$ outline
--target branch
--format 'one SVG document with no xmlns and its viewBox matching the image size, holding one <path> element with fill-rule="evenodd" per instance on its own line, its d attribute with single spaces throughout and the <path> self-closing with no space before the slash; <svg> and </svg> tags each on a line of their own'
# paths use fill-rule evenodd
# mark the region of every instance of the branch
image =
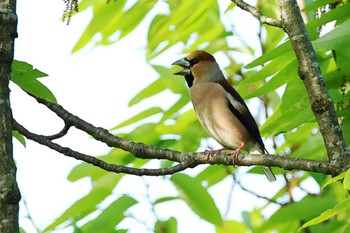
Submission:
<svg viewBox="0 0 350 233">
<path fill-rule="evenodd" d="M 349 167 L 350 155 L 346 148 L 345 142 L 338 121 L 332 100 L 326 88 L 324 78 L 320 69 L 320 66 L 317 60 L 315 51 L 312 45 L 304 23 L 296 0 L 278 0 L 278 4 L 281 10 L 281 16 L 283 23 L 283 27 L 289 37 L 299 63 L 298 68 L 299 76 L 303 81 L 308 94 L 311 107 L 319 125 L 321 134 L 324 141 L 331 166 L 345 170 Z"/>
<path fill-rule="evenodd" d="M 249 12 L 263 23 L 283 28 L 289 37 L 297 58 L 299 75 L 303 81 L 308 93 L 310 103 L 313 112 L 319 125 L 320 131 L 324 141 L 331 167 L 336 168 L 337 172 L 333 175 L 345 170 L 350 167 L 350 153 L 347 149 L 335 111 L 333 102 L 325 86 L 325 81 L 323 76 L 308 34 L 298 5 L 296 0 L 278 0 L 278 5 L 281 12 L 281 20 L 268 19 L 274 23 L 267 23 L 265 18 L 257 9 L 241 0 L 232 0 L 242 9 Z"/>
<path fill-rule="evenodd" d="M 123 173 L 135 175 L 140 176 L 145 175 L 152 176 L 156 176 L 172 174 L 181 171 L 185 169 L 190 165 L 184 161 L 179 164 L 169 168 L 153 169 L 141 169 L 123 166 L 111 164 L 105 162 L 95 157 L 78 152 L 66 147 L 63 147 L 58 144 L 51 141 L 46 136 L 35 134 L 30 132 L 17 122 L 13 119 L 13 128 L 23 135 L 27 138 L 34 141 L 38 142 L 38 143 L 46 146 L 53 150 L 65 155 L 88 163 L 101 168 L 101 169 L 117 173 Z"/>
<path fill-rule="evenodd" d="M 54 112 L 67 123 L 87 133 L 96 139 L 112 147 L 119 148 L 130 152 L 140 159 L 164 159 L 180 163 L 172 168 L 158 169 L 140 169 L 111 164 L 109 164 L 92 156 L 80 153 L 54 143 L 45 136 L 32 133 L 27 130 L 13 119 L 13 128 L 29 139 L 37 142 L 67 156 L 75 158 L 99 167 L 105 170 L 120 173 L 125 173 L 135 175 L 149 175 L 151 176 L 171 174 L 188 168 L 192 168 L 202 164 L 217 164 L 247 166 L 258 165 L 281 167 L 286 170 L 300 170 L 324 173 L 329 174 L 339 171 L 330 167 L 328 161 L 321 161 L 270 155 L 249 154 L 245 155 L 239 155 L 237 161 L 233 162 L 232 158 L 224 153 L 218 153 L 213 156 L 207 156 L 204 152 L 196 153 L 191 152 L 183 153 L 167 149 L 163 149 L 152 145 L 146 145 L 142 143 L 136 143 L 113 135 L 104 128 L 96 127 L 72 114 L 59 105 L 35 96 L 38 101 L 46 106 Z"/>
<path fill-rule="evenodd" d="M 250 13 L 262 23 L 268 25 L 277 27 L 282 28 L 282 24 L 283 25 L 281 20 L 274 19 L 261 14 L 254 6 L 250 5 L 245 2 L 241 0 L 230 0 L 233 2 L 239 7 L 244 10 Z"/>
</svg>

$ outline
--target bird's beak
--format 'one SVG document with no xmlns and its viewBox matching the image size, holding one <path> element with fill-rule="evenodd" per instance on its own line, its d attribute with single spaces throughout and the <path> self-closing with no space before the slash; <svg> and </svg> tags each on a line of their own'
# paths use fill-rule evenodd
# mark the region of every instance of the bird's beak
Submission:
<svg viewBox="0 0 350 233">
<path fill-rule="evenodd" d="M 183 69 L 174 73 L 176 75 L 180 75 L 185 76 L 191 74 L 190 67 L 190 62 L 185 58 L 181 58 L 183 59 L 178 60 L 171 64 L 174 65 L 178 65 L 182 67 Z"/>
</svg>

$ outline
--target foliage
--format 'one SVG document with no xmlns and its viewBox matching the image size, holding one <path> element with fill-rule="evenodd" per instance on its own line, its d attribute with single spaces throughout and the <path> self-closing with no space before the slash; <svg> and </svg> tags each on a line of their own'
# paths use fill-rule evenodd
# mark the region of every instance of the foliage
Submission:
<svg viewBox="0 0 350 233">
<path fill-rule="evenodd" d="M 233 25 L 223 23 L 223 17 L 234 17 L 238 10 L 228 1 L 222 8 L 216 0 L 201 1 L 171 0 L 164 1 L 142 0 L 131 2 L 124 0 L 112 1 L 108 4 L 101 0 L 81 0 L 79 7 L 81 11 L 92 9 L 93 17 L 74 47 L 73 53 L 92 43 L 96 46 L 107 46 L 124 38 L 140 26 L 147 17 L 151 17 L 147 35 L 146 58 L 158 75 L 158 79 L 142 90 L 129 102 L 130 106 L 142 104 L 144 100 L 168 90 L 178 96 L 178 100 L 166 109 L 156 106 L 147 107 L 144 111 L 115 126 L 112 130 L 120 136 L 132 140 L 180 151 L 195 151 L 206 146 L 207 135 L 199 124 L 193 111 L 188 106 L 189 100 L 187 88 L 183 79 L 171 77 L 174 70 L 168 66 L 156 65 L 152 62 L 158 57 L 169 52 L 172 47 L 181 48 L 183 53 L 197 49 L 201 49 L 222 56 L 228 63 L 224 68 L 229 80 L 245 99 L 263 96 L 260 108 L 264 110 L 267 116 L 265 122 L 261 127 L 262 135 L 270 138 L 276 154 L 314 159 L 327 159 L 322 139 L 317 129 L 317 124 L 310 108 L 306 91 L 298 75 L 298 62 L 288 39 L 282 30 L 264 25 L 258 25 L 259 30 L 255 38 L 259 43 L 251 44 L 245 43 Z M 171 185 L 178 191 L 178 196 L 160 196 L 155 200 L 149 201 L 153 209 L 160 205 L 172 202 L 185 201 L 193 213 L 215 226 L 215 232 L 291 232 L 302 231 L 307 228 L 307 232 L 347 232 L 350 227 L 349 211 L 350 203 L 347 192 L 350 186 L 349 171 L 331 180 L 324 175 L 315 173 L 274 170 L 280 181 L 284 176 L 285 185 L 277 191 L 264 206 L 242 213 L 242 219 L 227 219 L 210 193 L 214 189 L 221 183 L 228 181 L 241 186 L 240 182 L 234 174 L 235 168 L 220 166 L 207 166 L 198 174 L 176 174 L 170 177 L 158 177 L 163 181 Z M 307 26 L 313 44 L 329 91 L 334 102 L 346 142 L 350 144 L 350 108 L 349 104 L 350 54 L 350 14 L 350 3 L 345 1 L 326 0 L 328 1 L 308 1 L 303 11 L 309 16 Z M 141 201 L 134 196 L 116 195 L 113 192 L 125 175 L 109 173 L 87 164 L 80 164 L 72 170 L 68 178 L 72 182 L 87 177 L 93 182 L 90 193 L 80 199 L 43 231 L 46 232 L 71 226 L 78 232 L 126 232 L 118 226 L 125 218 L 134 218 L 130 213 L 135 208 L 142 208 Z M 37 78 L 44 76 L 41 72 L 32 69 L 30 65 L 18 62 L 14 66 L 14 75 L 12 81 L 30 93 L 54 100 L 54 96 L 37 82 Z M 127 152 L 113 149 L 109 153 L 99 158 L 117 164 L 139 167 L 156 162 L 137 159 Z M 154 232 L 177 232 L 178 222 L 174 216 L 167 219 L 159 218 L 154 219 Z M 278 18 L 279 14 L 275 1 L 258 1 L 256 6 L 261 13 L 273 18 Z M 262 213 L 274 204 L 279 203 L 279 208 L 266 219 Z M 312 181 L 323 188 L 321 192 L 302 187 Z M 244 66 L 240 60 L 241 56 L 249 57 L 250 63 Z M 294 196 L 295 189 L 305 191 L 298 197 Z M 159 166 L 168 167 L 173 163 L 162 161 Z M 21 79 L 24 74 L 35 88 Z M 108 207 L 99 209 L 99 204 L 103 206 L 109 197 Z M 254 168 L 247 173 L 262 173 Z M 323 26 L 328 23 L 334 23 L 334 26 Z M 344 185 L 337 181 L 344 178 Z M 92 214 L 98 216 L 91 221 Z M 251 25 L 258 23 L 252 19 Z"/>
</svg>

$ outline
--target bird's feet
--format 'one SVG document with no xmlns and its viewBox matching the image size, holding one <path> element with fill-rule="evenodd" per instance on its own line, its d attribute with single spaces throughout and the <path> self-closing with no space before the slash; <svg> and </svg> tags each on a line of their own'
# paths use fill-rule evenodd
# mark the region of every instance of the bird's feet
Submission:
<svg viewBox="0 0 350 233">
<path fill-rule="evenodd" d="M 245 145 L 245 144 L 243 141 L 240 146 L 235 150 L 229 152 L 225 155 L 232 156 L 233 163 L 235 164 L 237 160 L 241 150 Z"/>
<path fill-rule="evenodd" d="M 227 149 L 228 148 L 223 147 L 225 148 L 223 148 L 216 150 L 206 150 L 205 149 L 204 154 L 207 155 L 207 159 L 209 160 L 209 158 L 213 156 L 213 155 L 217 153 L 221 153 L 223 151 Z"/>
</svg>

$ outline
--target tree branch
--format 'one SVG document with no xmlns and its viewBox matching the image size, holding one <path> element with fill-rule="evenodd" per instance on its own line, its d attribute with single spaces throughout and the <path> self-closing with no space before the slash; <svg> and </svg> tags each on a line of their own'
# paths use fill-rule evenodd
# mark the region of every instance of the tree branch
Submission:
<svg viewBox="0 0 350 233">
<path fill-rule="evenodd" d="M 289 37 L 298 61 L 298 68 L 299 76 L 303 81 L 308 94 L 311 107 L 319 125 L 321 134 L 325 144 L 331 167 L 337 167 L 345 170 L 349 167 L 350 155 L 346 148 L 345 142 L 338 121 L 334 107 L 334 105 L 325 85 L 325 81 L 321 71 L 320 66 L 317 60 L 315 51 L 312 45 L 300 12 L 300 10 L 296 0 L 278 0 L 278 4 L 281 10 L 281 16 L 283 23 L 283 27 Z"/>
<path fill-rule="evenodd" d="M 324 141 L 331 167 L 337 172 L 334 175 L 350 167 L 350 153 L 347 149 L 335 111 L 333 102 L 329 94 L 325 85 L 325 81 L 323 76 L 308 34 L 300 12 L 300 10 L 296 0 L 278 0 L 278 4 L 281 12 L 281 20 L 277 20 L 277 25 L 271 24 L 271 25 L 283 28 L 289 37 L 299 63 L 298 68 L 300 78 L 302 79 L 307 90 L 311 107 L 314 114 L 319 125 L 320 131 Z M 234 2 L 242 9 L 249 12 L 263 23 L 261 13 L 256 9 L 240 0 L 231 0 Z"/>
<path fill-rule="evenodd" d="M 190 165 L 186 163 L 186 160 L 179 164 L 169 168 L 153 169 L 141 169 L 123 166 L 111 164 L 105 162 L 95 157 L 78 152 L 66 147 L 63 147 L 58 144 L 51 141 L 46 136 L 35 134 L 30 132 L 17 122 L 13 119 L 13 128 L 15 129 L 27 138 L 37 142 L 48 147 L 53 150 L 65 155 L 88 163 L 101 168 L 107 171 L 118 173 L 123 173 L 135 175 L 140 176 L 144 175 L 151 176 L 158 176 L 172 174 L 184 170 Z"/>
<path fill-rule="evenodd" d="M 254 6 L 250 5 L 245 2 L 241 0 L 230 0 L 233 2 L 239 7 L 244 10 L 250 13 L 262 23 L 268 25 L 277 27 L 282 28 L 282 24 L 283 25 L 281 20 L 274 19 L 261 14 Z"/>
<path fill-rule="evenodd" d="M 247 166 L 258 165 L 281 167 L 286 170 L 300 170 L 316 172 L 320 172 L 326 174 L 331 174 L 332 171 L 327 161 L 321 161 L 270 155 L 249 154 L 245 155 L 239 155 L 237 161 L 233 162 L 232 158 L 224 153 L 219 153 L 208 157 L 204 152 L 196 153 L 191 152 L 183 153 L 167 149 L 163 149 L 152 145 L 146 145 L 142 143 L 136 143 L 113 135 L 104 128 L 96 127 L 72 114 L 59 105 L 38 97 L 35 97 L 38 101 L 46 106 L 66 122 L 71 125 L 87 133 L 96 139 L 109 145 L 110 147 L 119 148 L 130 152 L 140 159 L 164 159 L 180 163 L 174 167 L 163 169 L 138 169 L 117 165 L 109 164 L 92 156 L 80 153 L 54 143 L 45 136 L 31 133 L 13 119 L 13 128 L 29 139 L 33 140 L 67 156 L 81 160 L 99 167 L 105 170 L 136 175 L 162 175 L 171 174 L 188 168 L 192 168 L 201 164 L 217 164 Z"/>
</svg>

